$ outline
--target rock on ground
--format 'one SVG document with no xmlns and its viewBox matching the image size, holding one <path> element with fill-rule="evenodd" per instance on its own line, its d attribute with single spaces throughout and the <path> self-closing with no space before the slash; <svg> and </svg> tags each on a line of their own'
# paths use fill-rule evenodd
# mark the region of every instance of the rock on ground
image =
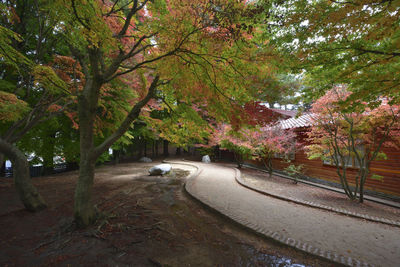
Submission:
<svg viewBox="0 0 400 267">
<path fill-rule="evenodd" d="M 205 163 L 210 163 L 211 161 L 209 155 L 206 155 L 202 157 L 202 162 Z"/>
<path fill-rule="evenodd" d="M 150 175 L 163 175 L 169 173 L 171 171 L 172 167 L 170 164 L 161 164 L 154 166 L 151 168 L 149 170 Z"/>
</svg>

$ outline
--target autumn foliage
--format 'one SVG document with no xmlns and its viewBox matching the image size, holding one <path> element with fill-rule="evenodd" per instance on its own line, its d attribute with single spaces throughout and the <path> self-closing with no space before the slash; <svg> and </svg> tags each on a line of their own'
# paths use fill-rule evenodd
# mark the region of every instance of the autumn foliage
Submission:
<svg viewBox="0 0 400 267">
<path fill-rule="evenodd" d="M 296 140 L 296 135 L 293 129 L 282 129 L 279 123 L 277 124 L 263 127 L 253 135 L 252 141 L 254 144 L 256 159 L 260 160 L 268 171 L 271 177 L 273 169 L 272 163 L 272 159 L 276 156 L 280 156 L 282 158 L 288 158 L 290 153 L 295 153 L 297 147 Z"/>
<path fill-rule="evenodd" d="M 382 149 L 388 146 L 399 150 L 400 140 L 400 107 L 397 105 L 390 105 L 388 99 L 381 99 L 381 105 L 369 107 L 368 103 L 363 102 L 363 109 L 355 111 L 344 111 L 341 103 L 351 96 L 351 92 L 347 91 L 346 86 L 340 85 L 335 87 L 314 103 L 311 110 L 313 114 L 312 119 L 313 123 L 308 138 L 311 144 L 307 148 L 307 152 L 310 158 L 320 158 L 324 160 L 329 161 L 336 166 L 338 175 L 342 185 L 347 195 L 352 199 L 359 198 L 361 203 L 363 199 L 364 185 L 367 178 L 383 178 L 370 173 L 370 163 L 374 160 L 384 160 L 386 156 Z M 348 166 L 353 166 L 357 168 L 357 173 L 354 184 L 350 184 L 346 173 Z"/>
<path fill-rule="evenodd" d="M 231 125 L 225 124 L 221 124 L 215 127 L 212 135 L 207 146 L 213 146 L 218 145 L 220 148 L 229 150 L 233 152 L 239 167 L 241 167 L 245 159 L 253 159 L 260 160 L 271 176 L 273 168 L 272 167 L 272 158 L 278 155 L 284 157 L 288 157 L 289 153 L 294 153 L 296 148 L 295 132 L 291 129 L 285 130 L 280 127 L 279 123 L 270 123 L 270 125 L 262 127 L 259 125 L 244 125 L 238 129 L 234 129 Z"/>
</svg>

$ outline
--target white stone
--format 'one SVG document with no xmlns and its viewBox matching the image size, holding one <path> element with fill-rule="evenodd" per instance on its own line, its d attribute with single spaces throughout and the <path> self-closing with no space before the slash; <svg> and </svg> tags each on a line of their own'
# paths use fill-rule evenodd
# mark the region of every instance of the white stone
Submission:
<svg viewBox="0 0 400 267">
<path fill-rule="evenodd" d="M 206 155 L 202 157 L 202 162 L 205 163 L 210 163 L 211 161 L 209 155 Z"/>
<path fill-rule="evenodd" d="M 161 164 L 154 166 L 151 168 L 149 170 L 150 175 L 163 175 L 168 173 L 172 170 L 172 166 L 169 164 Z"/>
<path fill-rule="evenodd" d="M 152 162 L 152 159 L 151 159 L 147 157 L 141 157 L 139 160 L 139 162 L 149 163 Z"/>
</svg>

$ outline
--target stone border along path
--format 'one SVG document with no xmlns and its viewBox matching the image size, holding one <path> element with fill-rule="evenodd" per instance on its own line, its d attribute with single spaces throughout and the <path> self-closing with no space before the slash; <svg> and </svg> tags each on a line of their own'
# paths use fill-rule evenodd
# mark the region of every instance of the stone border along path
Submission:
<svg viewBox="0 0 400 267">
<path fill-rule="evenodd" d="M 303 251 L 332 261 L 350 266 L 397 266 L 400 261 L 400 229 L 394 226 L 367 221 L 357 218 L 344 216 L 334 213 L 274 198 L 254 191 L 244 187 L 237 183 L 235 178 L 240 176 L 239 170 L 214 164 L 206 164 L 194 162 L 180 162 L 168 162 L 174 164 L 182 164 L 196 166 L 199 170 L 187 179 L 185 188 L 188 193 L 211 208 L 262 235 Z"/>
<path fill-rule="evenodd" d="M 260 193 L 280 199 L 293 202 L 298 204 L 305 205 L 310 207 L 322 209 L 335 212 L 346 215 L 363 219 L 374 222 L 377 222 L 386 224 L 400 227 L 400 222 L 383 218 L 371 216 L 354 212 L 349 211 L 344 209 L 336 208 L 320 204 L 313 202 L 301 200 L 296 198 L 280 196 L 280 195 L 269 192 L 265 190 L 260 189 L 255 186 L 248 183 L 242 179 L 240 175 L 235 177 L 236 181 L 241 185 L 245 187 Z"/>
<path fill-rule="evenodd" d="M 320 183 L 309 181 L 301 178 L 296 180 L 298 181 L 296 182 L 316 187 L 335 192 L 342 194 L 345 194 L 344 190 L 338 187 L 334 187 Z M 371 196 L 367 194 L 364 194 L 364 199 L 373 202 L 400 209 L 400 202 L 396 202 L 377 197 Z M 284 174 L 277 172 L 273 171 L 273 175 L 283 178 L 291 180 L 294 180 L 294 178 Z M 244 167 L 262 172 L 268 173 L 269 172 L 263 169 L 259 168 L 258 168 L 248 164 L 244 164 Z"/>
</svg>

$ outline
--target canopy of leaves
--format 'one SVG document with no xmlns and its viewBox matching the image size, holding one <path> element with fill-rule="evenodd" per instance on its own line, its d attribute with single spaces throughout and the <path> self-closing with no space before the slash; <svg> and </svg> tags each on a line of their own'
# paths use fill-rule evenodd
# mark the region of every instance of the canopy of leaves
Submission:
<svg viewBox="0 0 400 267">
<path fill-rule="evenodd" d="M 300 0 L 292 1 L 261 1 L 266 8 L 265 33 L 273 39 L 272 43 L 282 49 L 282 54 L 287 56 L 286 63 L 291 63 L 291 68 L 300 72 L 307 69 L 308 80 L 311 86 L 308 91 L 308 96 L 311 100 L 321 96 L 335 84 L 348 84 L 350 91 L 354 92 L 348 100 L 350 101 L 362 99 L 368 102 L 375 101 L 381 96 L 388 96 L 393 102 L 400 103 L 400 49 L 400 8 L 399 1 L 361 0 L 340 1 L 320 0 L 314 1 Z"/>
<path fill-rule="evenodd" d="M 365 102 L 362 111 L 346 112 L 342 110 L 340 102 L 351 96 L 351 92 L 347 91 L 345 86 L 338 86 L 329 91 L 322 97 L 316 101 L 311 108 L 313 124 L 309 133 L 309 141 L 313 144 L 307 147 L 309 158 L 319 158 L 331 160 L 337 155 L 341 157 L 353 156 L 359 158 L 364 155 L 369 162 L 375 158 L 382 159 L 386 157 L 381 150 L 384 147 L 393 147 L 398 149 L 400 144 L 400 107 L 397 105 L 389 105 L 387 100 L 383 100 L 380 106 L 370 109 Z M 360 162 L 362 167 L 364 162 Z"/>
<path fill-rule="evenodd" d="M 20 52 L 14 48 L 12 40 L 21 41 L 21 37 L 16 33 L 11 30 L 4 27 L 0 25 L 0 63 L 11 66 L 12 68 L 17 69 L 21 64 L 29 66 L 33 63 Z"/>
<path fill-rule="evenodd" d="M 258 158 L 271 158 L 275 154 L 279 154 L 283 155 L 295 151 L 296 147 L 296 135 L 292 129 L 283 130 L 279 125 L 263 127 L 258 131 L 253 134 L 252 138 L 253 146 L 255 149 L 255 153 Z"/>
<path fill-rule="evenodd" d="M 27 103 L 17 98 L 17 96 L 13 94 L 2 91 L 0 91 L 0 121 L 7 122 L 13 122 L 19 120 L 23 116 L 29 111 L 29 108 Z"/>
</svg>

